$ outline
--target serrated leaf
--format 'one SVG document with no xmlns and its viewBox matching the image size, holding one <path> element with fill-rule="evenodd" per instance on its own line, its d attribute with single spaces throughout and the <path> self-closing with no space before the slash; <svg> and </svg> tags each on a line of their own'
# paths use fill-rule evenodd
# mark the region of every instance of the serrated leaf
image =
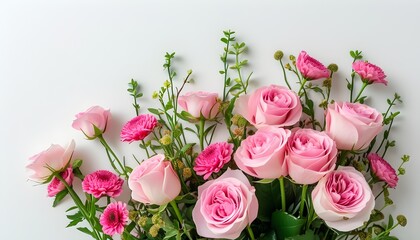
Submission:
<svg viewBox="0 0 420 240">
<path fill-rule="evenodd" d="M 71 221 L 66 227 L 66 228 L 75 226 L 82 221 L 83 221 L 83 218 L 79 218 L 81 219 L 76 219 Z"/>
<path fill-rule="evenodd" d="M 56 207 L 64 198 L 68 193 L 68 191 L 69 190 L 65 189 L 61 191 L 55 196 L 55 198 L 53 203 L 53 207 Z"/>
</svg>

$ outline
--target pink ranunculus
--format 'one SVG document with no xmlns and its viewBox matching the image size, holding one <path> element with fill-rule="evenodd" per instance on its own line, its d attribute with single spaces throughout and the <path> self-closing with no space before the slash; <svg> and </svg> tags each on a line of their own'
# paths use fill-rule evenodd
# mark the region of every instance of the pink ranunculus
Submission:
<svg viewBox="0 0 420 240">
<path fill-rule="evenodd" d="M 382 129 L 382 124 L 383 118 L 382 114 L 375 109 L 363 104 L 358 103 L 340 102 L 336 102 L 328 106 L 326 118 L 326 132 L 336 143 L 338 149 L 345 150 L 358 150 L 363 149 L 369 146 L 369 144 Z"/>
<path fill-rule="evenodd" d="M 296 61 L 296 66 L 299 71 L 305 79 L 310 80 L 314 80 L 322 78 L 328 78 L 330 75 L 330 71 L 321 63 L 317 60 L 308 55 L 305 51 L 301 51 Z"/>
<path fill-rule="evenodd" d="M 195 118 L 200 118 L 201 116 L 207 119 L 211 119 L 215 118 L 219 111 L 220 106 L 220 102 L 218 99 L 218 93 L 212 93 L 201 91 L 196 92 L 190 92 L 183 95 L 179 96 L 178 101 L 179 106 L 184 110 L 190 114 Z"/>
<path fill-rule="evenodd" d="M 146 160 L 136 167 L 130 175 L 128 181 L 128 185 L 132 192 L 132 198 L 137 201 L 147 204 L 163 205 L 168 203 L 178 196 L 181 190 L 181 186 L 180 181 L 170 162 L 166 160 L 164 154 L 158 154 Z"/>
<path fill-rule="evenodd" d="M 124 230 L 125 225 L 128 223 L 129 217 L 129 211 L 127 210 L 127 206 L 125 203 L 121 202 L 113 202 L 115 203 L 111 203 L 106 207 L 99 220 L 101 225 L 102 225 L 102 229 L 104 233 L 111 236 L 115 234 L 121 234 Z"/>
<path fill-rule="evenodd" d="M 244 140 L 242 141 L 240 146 L 234 154 L 234 158 L 235 162 L 240 169 L 246 173 L 257 178 L 277 178 L 288 175 L 285 157 L 285 152 L 287 141 L 291 134 L 291 131 L 286 129 L 273 127 L 272 126 L 258 129 L 254 135 L 249 136 Z"/>
<path fill-rule="evenodd" d="M 54 177 L 47 187 L 48 197 L 53 197 L 65 189 L 65 186 L 58 178 Z M 61 173 L 61 177 L 65 180 L 68 185 L 71 186 L 74 178 L 74 176 L 72 167 L 68 167 L 66 170 Z"/>
<path fill-rule="evenodd" d="M 91 194 L 96 198 L 101 198 L 102 196 L 117 197 L 122 193 L 122 187 L 124 180 L 120 178 L 112 172 L 105 170 L 99 170 L 85 176 L 85 177 L 82 183 L 82 187 L 84 192 Z"/>
<path fill-rule="evenodd" d="M 157 125 L 157 118 L 150 114 L 142 114 L 132 119 L 123 126 L 120 136 L 122 141 L 132 143 L 130 142 L 142 140 L 150 134 L 154 129 Z"/>
<path fill-rule="evenodd" d="M 192 213 L 197 232 L 200 236 L 208 238 L 215 238 L 234 239 L 239 237 L 242 231 L 256 219 L 258 211 L 258 201 L 255 194 L 255 188 L 249 182 L 245 175 L 239 170 L 231 170 L 229 169 L 217 179 L 208 181 L 198 187 L 198 199 Z"/>
<path fill-rule="evenodd" d="M 55 172 L 60 172 L 66 169 L 66 167 L 70 164 L 72 155 L 74 151 L 75 146 L 75 142 L 72 140 L 66 149 L 59 145 L 53 144 L 46 150 L 29 158 L 29 163 L 26 167 L 29 174 L 29 179 L 40 183 L 44 182 Z"/>
<path fill-rule="evenodd" d="M 202 176 L 206 181 L 210 177 L 212 173 L 216 173 L 220 171 L 223 166 L 230 161 L 233 150 L 233 145 L 226 142 L 221 142 L 217 143 L 214 143 L 210 145 L 200 153 L 197 157 L 194 162 L 195 163 L 194 170 L 198 175 Z"/>
<path fill-rule="evenodd" d="M 286 150 L 286 158 L 289 176 L 296 182 L 300 184 L 311 184 L 315 183 L 325 175 L 335 169 L 335 165 L 337 158 L 337 153 L 338 151 L 335 143 L 326 133 L 317 131 L 312 129 L 295 129 L 289 139 Z"/>
<path fill-rule="evenodd" d="M 375 203 L 375 199 L 370 187 L 361 173 L 352 167 L 346 166 L 340 166 L 338 169 L 328 174 L 322 178 L 312 192 L 312 199 L 315 212 L 329 227 L 346 232 L 357 228 L 363 226 L 364 222 L 369 220 L 371 212 L 374 208 Z"/>
<path fill-rule="evenodd" d="M 298 95 L 294 92 L 283 86 L 272 85 L 257 89 L 254 93 L 240 96 L 235 103 L 236 112 L 241 115 L 257 128 L 265 126 L 273 126 L 278 127 L 291 126 L 298 122 L 302 114 L 302 106 Z"/>
<path fill-rule="evenodd" d="M 390 187 L 395 188 L 397 185 L 398 181 L 398 177 L 396 172 L 394 168 L 385 160 L 377 154 L 375 153 L 369 153 L 367 157 L 370 163 L 371 168 L 374 175 L 375 176 L 380 180 L 386 182 Z"/>
<path fill-rule="evenodd" d="M 110 111 L 106 110 L 99 106 L 94 106 L 83 112 L 76 114 L 76 118 L 73 122 L 72 126 L 74 129 L 82 131 L 88 139 L 93 139 L 105 132 L 107 125 L 108 120 L 110 117 Z M 95 130 L 96 127 L 96 132 Z"/>
<path fill-rule="evenodd" d="M 353 70 L 359 75 L 362 80 L 368 82 L 369 84 L 376 83 L 381 83 L 385 85 L 387 85 L 388 81 L 386 80 L 386 76 L 381 68 L 373 64 L 363 61 L 357 61 L 352 64 L 352 66 Z"/>
</svg>

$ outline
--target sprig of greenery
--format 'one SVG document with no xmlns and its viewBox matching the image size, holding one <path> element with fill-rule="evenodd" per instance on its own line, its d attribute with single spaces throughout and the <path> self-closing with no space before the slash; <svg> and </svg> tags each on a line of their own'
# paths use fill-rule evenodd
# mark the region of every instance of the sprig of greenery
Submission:
<svg viewBox="0 0 420 240">
<path fill-rule="evenodd" d="M 140 106 L 137 102 L 137 99 L 141 98 L 143 95 L 143 93 L 139 92 L 139 87 L 138 82 L 133 79 L 131 79 L 131 81 L 129 83 L 129 87 L 127 90 L 133 98 L 133 106 L 135 109 L 136 115 L 138 116 L 139 114 Z"/>
</svg>

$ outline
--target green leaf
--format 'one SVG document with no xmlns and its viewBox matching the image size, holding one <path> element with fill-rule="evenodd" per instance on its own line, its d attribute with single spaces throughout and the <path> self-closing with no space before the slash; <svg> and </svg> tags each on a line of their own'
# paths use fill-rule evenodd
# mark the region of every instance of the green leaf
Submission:
<svg viewBox="0 0 420 240">
<path fill-rule="evenodd" d="M 133 170 L 131 167 L 127 166 L 125 166 L 125 170 L 126 172 L 131 173 Z"/>
<path fill-rule="evenodd" d="M 72 168 L 75 169 L 73 168 L 78 168 L 82 165 L 83 161 L 84 160 L 78 159 L 77 159 L 73 161 Z"/>
<path fill-rule="evenodd" d="M 79 218 L 81 219 L 76 219 L 71 221 L 66 227 L 66 228 L 75 226 L 76 225 L 82 221 L 83 221 L 83 218 Z"/>
<path fill-rule="evenodd" d="M 293 236 L 285 238 L 285 240 L 319 240 L 319 236 L 316 236 L 312 230 L 307 230 L 305 234 L 301 235 Z"/>
<path fill-rule="evenodd" d="M 53 207 L 55 207 L 60 203 L 63 198 L 64 200 L 64 197 L 68 194 L 68 190 L 67 189 L 63 189 L 65 190 L 60 191 L 55 197 L 53 204 Z"/>
<path fill-rule="evenodd" d="M 197 143 L 189 143 L 185 145 L 181 148 L 180 152 L 184 154 L 185 154 L 185 152 L 196 144 Z"/>
<path fill-rule="evenodd" d="M 259 238 L 257 239 L 262 240 L 277 240 L 277 237 L 274 230 L 272 230 L 266 233 L 262 236 Z"/>
<path fill-rule="evenodd" d="M 256 189 L 256 195 L 259 203 L 258 216 L 259 219 L 264 222 L 269 222 L 271 218 L 272 214 L 276 209 L 280 209 L 281 198 L 280 193 L 280 188 L 279 181 L 272 181 L 271 183 L 263 184 L 259 183 L 255 183 L 254 185 Z"/>
<path fill-rule="evenodd" d="M 303 226 L 306 224 L 306 219 L 298 218 L 294 217 L 294 216 L 282 211 L 276 210 L 272 215 L 271 221 L 271 225 L 279 239 L 287 239 L 292 240 L 296 238 L 288 238 L 291 237 L 295 237 L 299 235 Z M 310 238 L 303 238 L 304 240 L 308 239 L 312 239 Z"/>
<path fill-rule="evenodd" d="M 254 183 L 264 184 L 268 184 L 271 183 L 275 180 L 278 180 L 276 179 L 260 179 L 262 180 L 254 181 Z"/>
<path fill-rule="evenodd" d="M 388 229 L 392 228 L 394 224 L 394 220 L 391 214 L 389 215 L 388 224 Z"/>
<path fill-rule="evenodd" d="M 74 210 L 78 208 L 77 206 L 72 206 L 74 207 L 71 207 L 65 211 L 68 212 Z"/>
<path fill-rule="evenodd" d="M 95 238 L 94 233 L 93 235 L 93 231 L 92 233 L 88 228 L 84 227 L 81 227 L 77 228 L 78 230 L 91 236 L 94 238 Z"/>
<path fill-rule="evenodd" d="M 165 110 L 167 111 L 173 108 L 173 106 L 172 101 L 168 101 L 166 105 L 165 106 Z"/>
<path fill-rule="evenodd" d="M 156 115 L 160 115 L 161 113 L 158 109 L 152 108 L 148 108 L 148 111 Z"/>
</svg>

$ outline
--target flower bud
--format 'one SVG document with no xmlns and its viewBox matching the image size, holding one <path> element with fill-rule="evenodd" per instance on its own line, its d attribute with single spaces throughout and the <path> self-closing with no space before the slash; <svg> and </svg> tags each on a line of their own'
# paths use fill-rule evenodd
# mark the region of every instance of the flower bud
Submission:
<svg viewBox="0 0 420 240">
<path fill-rule="evenodd" d="M 403 215 L 398 215 L 397 218 L 398 223 L 403 227 L 405 227 L 407 223 L 407 220 L 405 216 Z"/>
<path fill-rule="evenodd" d="M 297 58 L 293 55 L 290 55 L 289 57 L 290 61 L 295 61 L 296 59 Z"/>
<path fill-rule="evenodd" d="M 329 65 L 328 66 L 327 68 L 332 72 L 337 72 L 338 70 L 338 65 L 333 63 Z"/>
<path fill-rule="evenodd" d="M 164 135 L 159 141 L 160 143 L 164 145 L 168 145 L 172 143 L 172 140 L 170 135 Z"/>
<path fill-rule="evenodd" d="M 131 221 L 135 221 L 136 220 L 138 216 L 138 212 L 133 210 L 132 210 L 130 211 L 129 212 L 129 218 Z"/>
<path fill-rule="evenodd" d="M 165 88 L 169 88 L 171 85 L 170 81 L 168 80 L 166 80 L 163 84 L 163 85 Z"/>
<path fill-rule="evenodd" d="M 147 219 L 149 219 L 145 216 L 140 216 L 139 221 L 138 219 L 137 224 L 141 226 L 142 227 L 144 227 L 147 223 Z"/>
<path fill-rule="evenodd" d="M 153 100 L 154 99 L 157 99 L 158 97 L 158 92 L 156 91 L 154 91 L 152 95 Z"/>
<path fill-rule="evenodd" d="M 192 175 L 191 168 L 184 168 L 183 171 L 183 178 L 186 179 L 190 178 Z"/>
<path fill-rule="evenodd" d="M 160 229 L 160 226 L 156 224 L 154 224 L 149 230 L 149 234 L 154 238 L 157 236 Z"/>
<path fill-rule="evenodd" d="M 279 50 L 275 52 L 274 57 L 275 60 L 281 60 L 283 58 L 284 54 L 282 51 Z"/>
</svg>

